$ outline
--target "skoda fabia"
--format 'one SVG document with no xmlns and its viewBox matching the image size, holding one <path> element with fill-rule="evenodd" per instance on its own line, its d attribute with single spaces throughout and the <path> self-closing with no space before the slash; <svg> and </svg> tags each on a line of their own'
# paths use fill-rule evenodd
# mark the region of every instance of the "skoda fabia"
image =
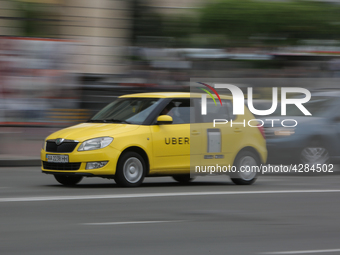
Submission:
<svg viewBox="0 0 340 255">
<path fill-rule="evenodd" d="M 210 166 L 225 167 L 222 169 L 232 166 L 238 171 L 223 173 L 230 175 L 232 181 L 237 184 L 252 184 L 256 179 L 256 171 L 240 171 L 241 166 L 258 166 L 266 161 L 267 153 L 265 141 L 261 127 L 239 125 L 254 118 L 247 108 L 244 115 L 232 115 L 232 97 L 222 96 L 223 107 L 208 101 L 207 114 L 201 115 L 201 98 L 199 94 L 181 93 L 141 93 L 121 96 L 101 110 L 96 115 L 86 122 L 60 130 L 47 137 L 41 151 L 42 169 L 43 173 L 52 174 L 58 182 L 64 185 L 74 185 L 80 182 L 83 177 L 100 177 L 114 179 L 118 185 L 130 187 L 139 186 L 143 181 L 144 177 L 153 176 L 171 176 L 178 182 L 188 182 L 193 179 L 194 174 L 201 174 Z M 234 121 L 235 125 L 213 125 L 215 119 L 221 119 Z"/>
</svg>

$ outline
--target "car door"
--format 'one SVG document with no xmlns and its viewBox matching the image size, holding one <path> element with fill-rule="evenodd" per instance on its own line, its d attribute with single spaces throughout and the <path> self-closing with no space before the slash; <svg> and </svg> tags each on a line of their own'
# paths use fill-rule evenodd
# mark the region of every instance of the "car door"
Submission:
<svg viewBox="0 0 340 255">
<path fill-rule="evenodd" d="M 172 174 L 185 173 L 189 173 L 190 167 L 190 98 L 182 98 L 180 99 L 173 99 L 162 111 L 160 115 L 170 115 L 173 119 L 173 124 L 156 124 L 151 126 L 153 150 L 153 172 L 167 173 Z"/>
<path fill-rule="evenodd" d="M 239 117 L 232 115 L 232 103 L 230 100 L 222 99 L 222 106 L 218 104 L 216 106 L 212 100 L 207 101 L 207 115 L 200 115 L 200 128 L 198 129 L 201 134 L 200 159 L 200 165 L 202 169 L 211 166 L 227 166 L 233 164 L 233 156 L 238 148 L 238 145 L 242 139 L 244 129 L 242 125 L 238 124 L 231 126 L 231 121 L 236 122 L 242 122 Z M 220 119 L 220 121 L 214 126 L 214 120 Z"/>
</svg>

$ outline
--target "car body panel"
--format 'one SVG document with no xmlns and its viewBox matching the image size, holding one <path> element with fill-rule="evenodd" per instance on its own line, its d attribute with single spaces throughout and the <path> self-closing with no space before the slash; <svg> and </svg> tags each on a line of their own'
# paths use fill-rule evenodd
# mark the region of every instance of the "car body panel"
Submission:
<svg viewBox="0 0 340 255">
<path fill-rule="evenodd" d="M 268 118 L 262 118 L 265 122 L 264 126 L 266 133 L 270 132 L 271 126 L 270 122 L 264 120 L 267 119 L 277 119 L 279 124 L 284 119 L 293 119 L 297 121 L 297 125 L 294 129 L 294 134 L 287 136 L 270 136 L 266 135 L 268 154 L 268 163 L 273 164 L 293 164 L 300 163 L 300 155 L 302 150 L 317 140 L 318 141 L 322 142 L 329 152 L 331 162 L 338 163 L 340 156 L 340 122 L 335 120 L 340 114 L 338 109 L 340 108 L 340 91 L 327 91 L 323 92 L 312 93 L 312 100 L 314 98 L 321 97 L 330 98 L 331 101 L 323 111 L 316 116 L 271 116 Z M 274 125 L 274 127 L 278 127 L 278 125 Z"/>
</svg>

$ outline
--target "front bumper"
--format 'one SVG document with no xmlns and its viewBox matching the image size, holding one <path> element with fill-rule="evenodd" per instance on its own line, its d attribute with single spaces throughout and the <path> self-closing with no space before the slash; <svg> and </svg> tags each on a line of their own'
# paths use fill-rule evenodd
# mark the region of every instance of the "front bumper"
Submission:
<svg viewBox="0 0 340 255">
<path fill-rule="evenodd" d="M 41 151 L 42 171 L 45 173 L 56 174 L 74 174 L 88 176 L 96 176 L 115 175 L 117 163 L 119 157 L 121 152 L 110 146 L 104 147 L 106 148 L 96 150 L 88 151 L 83 151 L 79 152 L 76 150 L 70 153 L 58 153 L 46 152 L 43 148 Z M 50 163 L 52 164 L 46 162 L 46 154 L 65 155 L 69 155 L 69 163 Z M 86 170 L 86 162 L 97 162 L 100 161 L 109 161 L 104 167 L 93 169 Z"/>
</svg>

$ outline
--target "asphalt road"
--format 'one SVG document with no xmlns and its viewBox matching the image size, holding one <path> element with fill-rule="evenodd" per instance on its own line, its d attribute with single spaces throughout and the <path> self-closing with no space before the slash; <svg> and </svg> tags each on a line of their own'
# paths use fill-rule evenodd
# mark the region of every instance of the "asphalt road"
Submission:
<svg viewBox="0 0 340 255">
<path fill-rule="evenodd" d="M 84 179 L 77 187 L 64 187 L 56 183 L 53 176 L 42 174 L 38 167 L 21 168 L 0 168 L 0 254 L 50 255 L 57 254 L 146 254 L 150 255 L 169 254 L 238 254 L 340 254 L 339 238 L 340 234 L 340 189 L 339 185 L 340 175 L 263 176 L 252 186 L 234 186 L 227 177 L 201 177 L 189 185 L 179 185 L 169 177 L 146 179 L 141 188 L 118 188 L 114 181 L 95 178 Z"/>
</svg>

